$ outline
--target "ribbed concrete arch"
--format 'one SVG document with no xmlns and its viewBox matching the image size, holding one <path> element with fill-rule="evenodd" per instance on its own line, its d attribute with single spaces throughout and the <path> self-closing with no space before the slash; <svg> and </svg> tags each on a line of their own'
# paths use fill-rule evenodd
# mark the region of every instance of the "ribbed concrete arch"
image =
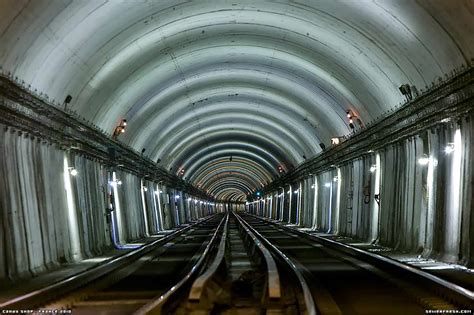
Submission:
<svg viewBox="0 0 474 315">
<path fill-rule="evenodd" d="M 216 170 L 232 172 L 241 172 L 253 177 L 254 181 L 254 185 L 269 183 L 272 179 L 274 175 L 272 171 L 262 168 L 258 161 L 253 160 L 247 157 L 238 156 L 232 157 L 232 161 L 230 161 L 230 157 L 226 156 L 219 158 L 214 158 L 206 163 L 204 163 L 192 173 L 188 179 L 200 187 L 206 182 L 212 180 L 212 177 Z M 287 169 L 285 166 L 285 172 Z"/>
<path fill-rule="evenodd" d="M 230 187 L 222 187 L 216 194 L 216 198 L 220 200 L 227 200 L 237 202 L 244 202 L 245 200 L 245 195 L 238 189 Z"/>
<path fill-rule="evenodd" d="M 276 169 L 279 162 L 275 157 L 256 148 L 255 147 L 253 151 L 247 150 L 247 148 L 252 148 L 247 146 L 246 149 L 239 148 L 217 148 L 220 150 L 210 155 L 205 154 L 205 150 L 203 150 L 198 154 L 194 155 L 192 160 L 194 164 L 187 164 L 187 170 L 188 174 L 192 174 L 204 165 L 212 161 L 225 157 L 229 158 L 235 156 L 241 158 L 245 158 L 250 159 L 258 163 L 260 171 L 264 173 L 272 174 L 273 178 L 277 173 Z"/>
<path fill-rule="evenodd" d="M 245 175 L 256 172 L 255 181 L 277 177 L 276 165 L 295 166 L 320 151 L 319 143 L 328 144 L 331 137 L 350 133 L 344 111 L 350 109 L 365 123 L 402 101 L 398 87 L 406 83 L 421 89 L 438 78 L 474 58 L 474 43 L 469 39 L 474 31 L 469 1 L 412 1 L 408 2 L 370 1 L 198 1 L 31 1 L 5 0 L 0 2 L 0 65 L 15 76 L 60 102 L 69 94 L 73 97 L 71 108 L 109 132 L 124 117 L 130 122 L 126 134 L 119 139 L 139 150 L 146 147 L 146 154 L 172 170 L 185 166 L 188 178 L 195 184 L 203 181 L 212 186 L 214 194 L 240 200 L 246 189 L 255 189 L 259 184 L 246 181 L 244 186 L 232 187 L 232 178 L 211 180 L 212 175 L 221 176 L 227 170 L 245 169 Z M 222 172 L 205 171 L 214 161 L 220 165 Z M 240 164 L 222 162 L 233 155 Z M 251 167 L 244 160 L 254 161 Z"/>
<path fill-rule="evenodd" d="M 200 179 L 196 182 L 202 183 L 202 187 L 206 187 L 210 183 L 220 178 L 225 177 L 229 175 L 235 175 L 240 178 L 247 180 L 247 182 L 255 184 L 255 182 L 260 182 L 264 183 L 266 182 L 265 178 L 261 177 L 245 168 L 238 164 L 234 163 L 234 165 L 225 164 L 221 163 L 219 167 L 215 167 L 212 171 L 208 171 L 202 175 Z"/>
<path fill-rule="evenodd" d="M 207 115 L 212 109 L 216 112 L 227 112 L 232 110 L 232 104 L 241 104 L 240 111 L 250 110 L 268 114 L 279 120 L 292 118 L 296 128 L 302 129 L 298 134 L 304 133 L 306 137 L 319 138 L 323 142 L 328 143 L 330 135 L 347 133 L 349 129 L 347 125 L 346 109 L 351 109 L 356 113 L 358 112 L 350 106 L 339 108 L 338 113 L 332 110 L 338 106 L 336 102 L 329 103 L 326 99 L 322 98 L 323 92 L 313 97 L 308 90 L 315 87 L 302 88 L 278 77 L 267 80 L 264 76 L 253 78 L 254 70 L 239 70 L 240 74 L 236 75 L 236 69 L 229 72 L 221 71 L 221 75 L 211 81 L 208 77 L 200 78 L 200 82 L 210 81 L 210 85 L 202 88 L 194 94 L 188 93 L 191 85 L 187 79 L 185 86 L 188 90 L 179 90 L 154 100 L 146 105 L 148 110 L 124 113 L 122 117 L 127 117 L 131 123 L 129 132 L 127 132 L 126 139 L 132 145 L 142 147 L 146 144 L 152 147 L 163 148 L 162 138 L 171 135 L 173 130 L 182 130 L 184 124 L 189 124 L 200 115 Z M 237 76 L 240 81 L 246 81 L 246 86 L 234 80 L 222 86 L 222 81 L 228 81 Z M 257 88 L 265 81 L 265 87 Z M 151 138 L 156 143 L 149 143 Z"/>
<path fill-rule="evenodd" d="M 214 157 L 205 161 L 198 167 L 191 170 L 192 177 L 188 179 L 197 185 L 197 187 L 204 189 L 212 193 L 214 189 L 222 188 L 224 184 L 231 186 L 240 182 L 239 187 L 243 189 L 241 192 L 247 194 L 251 191 L 261 188 L 271 181 L 276 175 L 276 170 L 272 169 L 265 169 L 265 163 L 258 160 L 258 156 L 254 155 L 248 155 L 247 151 L 240 155 L 232 156 L 232 162 L 226 151 L 220 156 Z"/>
</svg>

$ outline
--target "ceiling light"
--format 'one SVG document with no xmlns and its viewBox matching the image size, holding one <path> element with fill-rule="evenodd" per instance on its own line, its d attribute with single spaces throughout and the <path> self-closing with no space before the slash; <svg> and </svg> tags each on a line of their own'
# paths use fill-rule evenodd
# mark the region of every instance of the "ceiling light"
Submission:
<svg viewBox="0 0 474 315">
<path fill-rule="evenodd" d="M 449 154 L 455 151 L 454 143 L 451 143 L 447 144 L 447 145 L 444 150 L 446 154 Z"/>
<path fill-rule="evenodd" d="M 422 157 L 418 159 L 418 163 L 421 165 L 425 165 L 429 164 L 430 160 L 430 158 L 426 156 Z"/>
</svg>

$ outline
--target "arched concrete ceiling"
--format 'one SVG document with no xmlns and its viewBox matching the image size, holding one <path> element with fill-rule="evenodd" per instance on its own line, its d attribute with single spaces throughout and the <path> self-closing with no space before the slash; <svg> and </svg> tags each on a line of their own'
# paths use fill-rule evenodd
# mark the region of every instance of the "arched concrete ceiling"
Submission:
<svg viewBox="0 0 474 315">
<path fill-rule="evenodd" d="M 278 165 L 287 171 L 320 151 L 319 143 L 329 144 L 331 137 L 350 133 L 345 111 L 351 109 L 364 124 L 404 100 L 397 87 L 406 83 L 421 89 L 443 75 L 471 61 L 474 55 L 473 33 L 474 5 L 470 0 L 356 1 L 309 0 L 305 1 L 130 1 L 2 0 L 0 4 L 0 66 L 52 98 L 62 102 L 68 94 L 74 97 L 71 105 L 78 113 L 111 133 L 121 119 L 128 119 L 127 131 L 120 139 L 138 150 L 145 148 L 147 155 L 175 173 L 183 169 L 187 180 L 221 198 L 238 200 L 278 176 Z"/>
</svg>

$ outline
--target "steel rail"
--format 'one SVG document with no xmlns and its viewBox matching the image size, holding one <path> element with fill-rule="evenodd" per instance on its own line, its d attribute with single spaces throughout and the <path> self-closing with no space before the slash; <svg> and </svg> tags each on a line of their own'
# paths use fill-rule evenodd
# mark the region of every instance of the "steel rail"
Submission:
<svg viewBox="0 0 474 315">
<path fill-rule="evenodd" d="M 254 231 L 251 230 L 248 225 L 244 224 L 244 222 L 240 216 L 233 212 L 233 214 L 239 222 L 249 236 L 251 237 L 255 244 L 262 254 L 266 262 L 268 275 L 268 292 L 269 298 L 274 299 L 281 299 L 281 289 L 280 278 L 276 264 L 270 252 L 255 235 Z"/>
<path fill-rule="evenodd" d="M 205 287 L 210 279 L 215 275 L 219 267 L 224 260 L 226 247 L 228 226 L 228 215 L 225 224 L 223 233 L 220 241 L 217 254 L 215 258 L 212 263 L 204 273 L 195 280 L 191 288 L 190 292 L 188 296 L 188 300 L 194 303 L 199 303 L 203 294 Z"/>
<path fill-rule="evenodd" d="M 304 232 L 294 227 L 289 227 L 282 224 L 276 223 L 269 219 L 260 217 L 252 214 L 246 214 L 260 220 L 279 227 L 303 237 L 321 244 L 337 251 L 342 252 L 351 256 L 365 261 L 385 270 L 389 270 L 407 276 L 411 276 L 427 285 L 432 289 L 435 288 L 448 297 L 460 306 L 466 306 L 474 309 L 474 292 L 436 276 L 430 273 L 405 264 L 388 257 L 366 251 L 353 246 Z"/>
<path fill-rule="evenodd" d="M 304 299 L 306 310 L 308 315 L 317 315 L 315 303 L 309 287 L 304 276 L 302 274 L 296 264 L 266 238 L 257 231 L 247 222 L 236 213 L 234 211 L 233 213 L 239 221 L 242 224 L 261 241 L 260 244 L 264 243 L 266 248 L 268 248 L 283 262 L 289 267 L 296 276 L 303 292 Z"/>
<path fill-rule="evenodd" d="M 144 245 L 139 248 L 118 257 L 113 258 L 107 262 L 91 268 L 72 276 L 66 278 L 50 285 L 16 297 L 0 304 L 0 310 L 11 309 L 30 309 L 38 305 L 43 304 L 57 296 L 63 295 L 89 283 L 98 278 L 117 270 L 148 253 L 157 247 L 163 245 L 187 231 L 193 227 L 209 220 L 217 214 L 205 217 L 185 227 L 168 234 L 161 238 Z"/>
<path fill-rule="evenodd" d="M 221 221 L 215 231 L 211 239 L 202 253 L 198 260 L 187 274 L 176 284 L 172 287 L 166 292 L 143 306 L 134 313 L 135 315 L 150 314 L 161 314 L 163 308 L 168 300 L 174 295 L 178 292 L 195 277 L 197 273 L 201 271 L 204 263 L 208 258 L 217 241 L 218 236 L 222 226 L 224 225 L 224 229 L 227 228 L 228 217 L 229 215 L 228 213 Z"/>
</svg>

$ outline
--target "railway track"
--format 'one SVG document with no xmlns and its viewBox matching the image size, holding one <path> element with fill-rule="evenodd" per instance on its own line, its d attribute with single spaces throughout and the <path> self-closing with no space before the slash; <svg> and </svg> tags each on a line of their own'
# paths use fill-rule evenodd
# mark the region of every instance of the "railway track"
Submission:
<svg viewBox="0 0 474 315">
<path fill-rule="evenodd" d="M 106 263 L 36 291 L 15 298 L 0 305 L 2 312 L 18 309 L 28 310 L 37 309 L 39 314 L 49 310 L 67 309 L 76 314 L 130 314 L 151 302 L 171 292 L 176 295 L 179 290 L 173 290 L 174 286 L 191 270 L 196 273 L 203 267 L 221 232 L 225 216 L 219 214 L 197 222 L 170 234 L 139 249 L 114 259 Z"/>
<path fill-rule="evenodd" d="M 292 228 L 286 227 L 268 220 L 245 214 L 241 216 L 267 247 L 273 249 L 273 254 L 277 256 L 279 251 L 284 257 L 279 260 L 294 265 L 311 293 L 315 308 L 313 314 L 426 314 L 426 310 L 451 312 L 458 311 L 472 311 L 474 307 L 472 293 L 465 290 L 427 273 L 401 264 L 383 257 L 358 250 L 349 246 L 327 241 Z"/>
<path fill-rule="evenodd" d="M 283 290 L 280 274 L 275 261 L 269 252 L 237 216 L 230 214 L 221 214 L 193 225 L 164 239 L 149 245 L 147 249 L 141 249 L 122 262 L 111 261 L 94 270 L 68 278 L 53 285 L 7 302 L 1 305 L 2 310 L 25 309 L 36 309 L 38 313 L 60 310 L 65 310 L 74 314 L 207 314 L 211 313 L 228 314 L 278 314 L 280 310 L 295 309 L 296 300 L 290 288 Z"/>
<path fill-rule="evenodd" d="M 188 226 L 123 257 L 111 261 L 97 268 L 64 280 L 37 292 L 17 298 L 1 305 L 2 309 L 35 309 L 39 311 L 64 309 L 76 314 L 285 314 L 426 314 L 425 310 L 468 310 L 472 308 L 472 300 L 468 294 L 464 296 L 449 285 L 442 286 L 433 279 L 375 257 L 366 257 L 361 253 L 346 246 L 331 244 L 300 231 L 277 224 L 268 220 L 245 214 L 230 213 L 215 215 Z"/>
</svg>

